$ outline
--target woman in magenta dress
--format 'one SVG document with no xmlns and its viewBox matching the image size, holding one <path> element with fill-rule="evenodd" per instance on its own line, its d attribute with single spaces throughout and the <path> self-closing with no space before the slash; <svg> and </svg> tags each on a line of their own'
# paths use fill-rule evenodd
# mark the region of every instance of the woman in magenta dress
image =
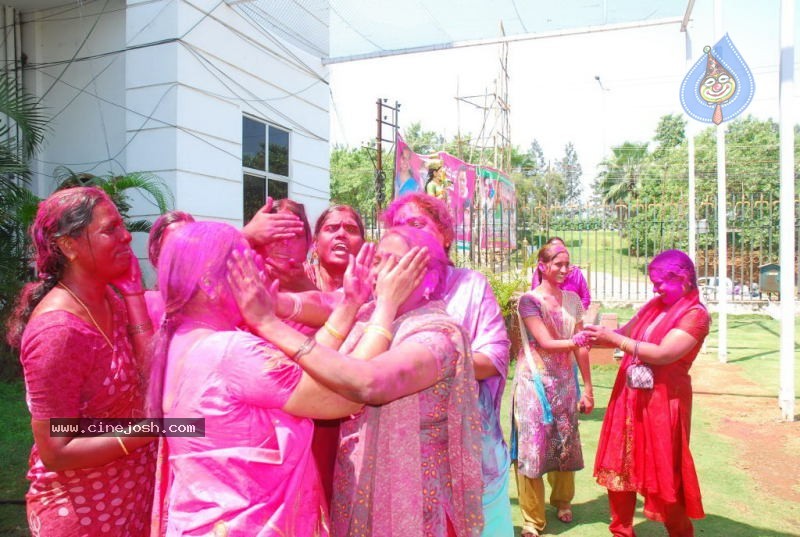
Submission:
<svg viewBox="0 0 800 537">
<path fill-rule="evenodd" d="M 78 187 L 58 191 L 40 203 L 31 231 L 38 279 L 24 288 L 9 324 L 9 342 L 20 349 L 34 439 L 28 475 L 31 484 L 26 498 L 30 531 L 36 537 L 117 535 L 147 537 L 154 479 L 155 445 L 152 438 L 115 436 L 75 437 L 50 435 L 50 418 L 143 418 L 143 354 L 153 333 L 146 311 L 138 263 L 130 248 L 131 237 L 117 209 L 105 193 L 97 188 Z"/>
<path fill-rule="evenodd" d="M 429 235 L 415 228 L 401 227 L 387 231 L 376 252 L 376 299 L 342 345 L 343 354 L 324 348 L 279 321 L 271 311 L 270 293 L 258 290 L 256 273 L 246 258 L 240 261 L 241 275 L 233 277 L 232 286 L 237 287 L 240 305 L 253 329 L 295 358 L 304 370 L 349 399 L 366 403 L 365 409 L 343 424 L 334 485 L 333 536 L 399 537 L 408 535 L 455 536 L 462 537 L 480 535 L 483 520 L 481 514 L 480 433 L 476 385 L 467 343 L 459 325 L 445 314 L 443 302 L 435 300 L 443 291 L 447 259 L 441 246 Z M 391 281 L 391 274 L 407 265 L 419 262 L 423 243 L 431 254 L 424 275 L 403 283 Z M 366 349 L 379 353 L 373 358 L 363 355 Z"/>
<path fill-rule="evenodd" d="M 169 482 L 162 492 L 167 509 L 165 535 L 172 536 L 221 534 L 257 536 L 328 535 L 328 516 L 316 467 L 310 452 L 313 418 L 333 418 L 349 415 L 362 407 L 321 386 L 276 348 L 257 336 L 237 328 L 243 321 L 227 282 L 227 262 L 232 251 L 253 253 L 244 238 L 230 225 L 211 222 L 189 223 L 176 231 L 165 245 L 159 261 L 159 288 L 166 305 L 164 324 L 159 332 L 151 382 L 152 408 L 161 409 L 165 418 L 204 418 L 206 431 L 203 437 L 167 437 Z M 353 323 L 355 311 L 369 293 L 360 283 L 367 278 L 356 269 L 344 301 L 360 300 L 348 315 L 343 305 L 332 312 L 330 320 L 345 330 Z M 322 330 L 319 342 L 334 346 L 339 343 Z"/>
<path fill-rule="evenodd" d="M 651 519 L 663 522 L 670 537 L 693 537 L 694 531 L 690 518 L 704 518 L 698 479 L 689 446 L 691 424 L 692 386 L 689 371 L 709 331 L 711 318 L 699 298 L 694 265 L 688 255 L 678 250 L 669 250 L 658 255 L 649 263 L 648 272 L 657 296 L 643 306 L 630 322 L 616 332 L 597 326 L 587 328 L 599 345 L 618 347 L 625 352 L 606 411 L 597 452 L 594 473 L 598 483 L 607 488 L 612 518 L 610 532 L 617 537 L 634 537 L 633 520 L 637 493 L 644 497 L 644 515 Z M 652 368 L 653 384 L 651 389 L 631 388 L 626 381 L 627 370 L 638 361 Z"/>
</svg>

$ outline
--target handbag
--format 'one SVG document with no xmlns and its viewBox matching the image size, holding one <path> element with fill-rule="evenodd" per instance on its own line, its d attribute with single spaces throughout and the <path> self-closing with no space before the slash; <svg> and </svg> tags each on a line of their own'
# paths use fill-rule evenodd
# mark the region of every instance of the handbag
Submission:
<svg viewBox="0 0 800 537">
<path fill-rule="evenodd" d="M 634 348 L 633 360 L 626 371 L 626 378 L 627 386 L 633 389 L 652 389 L 654 384 L 653 372 L 650 366 L 641 362 L 638 357 L 638 351 L 639 341 L 637 341 Z"/>
</svg>

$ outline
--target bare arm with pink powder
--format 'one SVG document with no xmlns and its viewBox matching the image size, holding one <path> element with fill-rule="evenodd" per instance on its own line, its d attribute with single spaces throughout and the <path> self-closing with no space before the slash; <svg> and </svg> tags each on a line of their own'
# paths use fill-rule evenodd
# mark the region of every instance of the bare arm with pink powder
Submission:
<svg viewBox="0 0 800 537">
<path fill-rule="evenodd" d="M 368 404 L 381 404 L 418 391 L 433 385 L 439 379 L 440 367 L 437 355 L 444 351 L 440 347 L 448 345 L 449 340 L 434 344 L 424 345 L 410 338 L 368 361 L 356 359 L 320 345 L 313 345 L 310 350 L 299 358 L 300 365 L 312 376 L 327 386 L 351 400 Z M 235 261 L 231 263 L 229 282 L 242 312 L 255 332 L 274 344 L 289 356 L 293 356 L 308 343 L 307 337 L 282 323 L 271 311 L 271 293 L 264 283 L 256 278 L 257 273 L 247 251 L 244 256 L 234 255 Z M 417 256 L 419 251 L 411 250 L 404 258 Z"/>
</svg>

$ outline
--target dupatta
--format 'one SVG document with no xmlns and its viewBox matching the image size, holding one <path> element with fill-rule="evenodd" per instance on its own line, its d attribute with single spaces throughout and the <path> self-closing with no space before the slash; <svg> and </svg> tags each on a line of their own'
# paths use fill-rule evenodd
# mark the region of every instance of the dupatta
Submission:
<svg viewBox="0 0 800 537">
<path fill-rule="evenodd" d="M 359 417 L 357 454 L 350 461 L 340 449 L 334 488 L 334 504 L 344 508 L 334 508 L 333 535 L 397 537 L 423 534 L 423 475 L 420 434 L 420 391 L 379 406 L 366 406 Z M 481 426 L 478 412 L 477 389 L 468 344 L 461 328 L 439 310 L 416 311 L 395 321 L 393 346 L 414 334 L 424 331 L 439 331 L 447 334 L 455 346 L 458 356 L 447 402 L 448 459 L 450 463 L 453 517 L 452 523 L 458 537 L 479 536 L 482 528 Z M 351 464 L 354 468 L 342 471 L 342 466 Z M 363 331 L 360 326 L 353 330 Z"/>
<path fill-rule="evenodd" d="M 697 518 L 704 516 L 697 477 L 689 446 L 689 438 L 691 411 L 691 381 L 687 370 L 701 348 L 700 342 L 677 362 L 664 365 L 651 365 L 654 375 L 654 386 L 652 390 L 636 390 L 626 386 L 626 371 L 633 361 L 631 354 L 624 355 L 607 408 L 599 441 L 594 473 L 599 484 L 613 491 L 636 491 L 645 496 L 645 514 L 651 519 L 662 520 L 665 516 L 667 505 L 680 501 L 684 502 L 688 517 Z M 630 333 L 632 338 L 658 344 L 690 312 L 699 308 L 705 310 L 697 290 L 692 290 L 671 306 L 664 305 L 658 296 L 644 305 L 634 319 Z"/>
</svg>

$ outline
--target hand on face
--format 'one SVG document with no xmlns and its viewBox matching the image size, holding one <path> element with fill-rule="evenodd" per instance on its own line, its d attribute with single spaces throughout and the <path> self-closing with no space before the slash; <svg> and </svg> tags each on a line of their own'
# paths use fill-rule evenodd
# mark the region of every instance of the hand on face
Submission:
<svg viewBox="0 0 800 537">
<path fill-rule="evenodd" d="M 375 243 L 365 243 L 361 248 L 357 256 L 350 255 L 348 266 L 344 274 L 343 285 L 345 300 L 353 304 L 361 305 L 371 298 L 373 287 L 371 273 L 375 249 Z"/>
<path fill-rule="evenodd" d="M 377 266 L 375 286 L 375 294 L 377 298 L 399 309 L 417 289 L 427 272 L 428 254 L 427 248 L 414 247 L 407 251 L 399 260 L 393 255 L 384 255 Z"/>
<path fill-rule="evenodd" d="M 228 273 L 227 277 L 233 297 L 247 325 L 254 326 L 267 319 L 276 316 L 275 310 L 277 301 L 278 281 L 269 281 L 263 269 L 263 263 L 258 255 L 252 250 L 248 248 L 241 252 L 234 249 L 228 262 Z"/>
<path fill-rule="evenodd" d="M 143 293 L 144 289 L 142 282 L 142 275 L 138 259 L 130 250 L 130 263 L 128 271 L 111 282 L 123 295 L 130 295 Z"/>
<path fill-rule="evenodd" d="M 267 198 L 267 202 L 242 229 L 243 233 L 252 247 L 262 246 L 275 241 L 292 238 L 304 234 L 304 228 L 302 220 L 296 215 L 290 212 L 282 211 L 271 213 L 273 202 L 271 198 Z"/>
</svg>

